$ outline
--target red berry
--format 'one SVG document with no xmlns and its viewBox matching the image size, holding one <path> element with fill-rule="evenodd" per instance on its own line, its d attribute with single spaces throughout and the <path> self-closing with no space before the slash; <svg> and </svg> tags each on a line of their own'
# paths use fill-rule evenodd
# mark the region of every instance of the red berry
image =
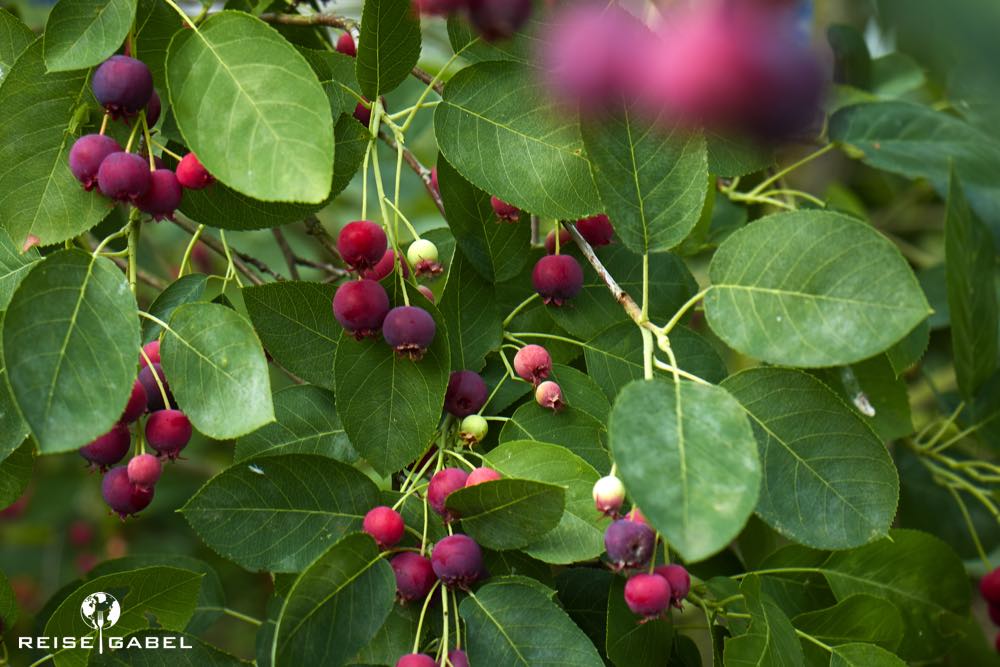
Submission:
<svg viewBox="0 0 1000 667">
<path fill-rule="evenodd" d="M 146 412 L 148 400 L 145 388 L 137 378 L 134 382 L 131 394 L 125 409 L 119 421 L 123 423 L 131 423 L 137 420 L 140 416 Z"/>
<path fill-rule="evenodd" d="M 532 272 L 532 281 L 534 287 L 545 303 L 560 306 L 577 295 L 582 287 L 583 281 L 583 272 L 576 259 L 568 255 L 547 255 L 538 260 Z"/>
<path fill-rule="evenodd" d="M 405 655 L 399 658 L 395 667 L 437 667 L 437 662 L 430 655 L 413 653 Z"/>
<path fill-rule="evenodd" d="M 647 618 L 654 618 L 660 616 L 666 609 L 670 603 L 671 597 L 671 588 L 667 580 L 656 574 L 636 574 L 629 578 L 625 587 L 624 594 L 626 602 L 632 612 Z"/>
<path fill-rule="evenodd" d="M 535 391 L 535 398 L 538 405 L 544 408 L 550 409 L 557 412 L 565 406 L 560 386 L 556 383 L 552 381 L 545 381 L 538 385 Z"/>
<path fill-rule="evenodd" d="M 655 542 L 655 535 L 651 528 L 641 523 L 622 519 L 612 522 L 606 529 L 604 539 L 606 551 L 612 563 L 617 569 L 642 567 L 647 564 L 652 554 Z"/>
<path fill-rule="evenodd" d="M 385 290 L 378 282 L 366 279 L 344 283 L 336 291 L 333 301 L 333 310 L 335 317 L 344 329 L 351 333 L 359 340 L 378 335 L 390 306 L 389 299 Z"/>
<path fill-rule="evenodd" d="M 153 489 L 143 489 L 129 482 L 127 471 L 123 465 L 107 471 L 102 481 L 102 495 L 104 500 L 109 506 L 114 511 L 123 519 L 127 516 L 132 515 L 146 508 L 153 499 Z"/>
<path fill-rule="evenodd" d="M 90 191 L 97 185 L 98 172 L 101 164 L 111 154 L 124 151 L 119 143 L 111 137 L 97 134 L 87 134 L 76 140 L 70 150 L 68 158 L 69 167 L 74 176 L 83 186 L 85 190 Z"/>
<path fill-rule="evenodd" d="M 393 558 L 390 563 L 395 575 L 397 587 L 397 594 L 401 601 L 408 602 L 425 598 L 433 586 L 436 578 L 430 559 L 413 552 L 403 552 Z"/>
<path fill-rule="evenodd" d="M 471 538 L 462 534 L 456 534 L 444 538 L 434 546 L 431 559 L 434 571 L 437 576 L 446 586 L 466 589 L 479 578 L 483 571 L 482 553 L 478 544 Z"/>
<path fill-rule="evenodd" d="M 484 406 L 488 397 L 489 390 L 485 382 L 479 374 L 468 370 L 451 372 L 445 396 L 444 407 L 451 414 L 460 418 L 476 413 Z"/>
<path fill-rule="evenodd" d="M 1000 567 L 988 573 L 981 578 L 979 584 L 981 594 L 984 599 L 988 602 L 996 604 L 1000 604 Z"/>
<path fill-rule="evenodd" d="M 988 614 L 992 622 L 996 625 L 1000 626 L 1000 606 L 992 603 L 987 603 L 988 610 Z"/>
<path fill-rule="evenodd" d="M 436 325 L 430 314 L 424 309 L 414 306 L 401 306 L 390 310 L 383 323 L 382 331 L 385 341 L 401 355 L 404 355 L 415 361 L 420 359 L 434 340 L 436 329 Z"/>
<path fill-rule="evenodd" d="M 402 516 L 390 507 L 380 506 L 372 509 L 365 516 L 363 522 L 363 530 L 374 538 L 380 547 L 384 549 L 394 546 L 402 539 L 405 531 L 405 526 Z"/>
<path fill-rule="evenodd" d="M 499 220 L 510 222 L 518 222 L 520 215 L 520 210 L 516 207 L 507 203 L 495 196 L 492 196 L 490 201 L 493 209 Z"/>
<path fill-rule="evenodd" d="M 361 124 L 367 128 L 370 127 L 372 110 L 370 105 L 371 103 L 366 98 L 362 98 L 363 101 L 358 102 L 353 113 L 354 118 L 358 120 Z"/>
<path fill-rule="evenodd" d="M 147 126 L 151 128 L 156 124 L 161 114 L 162 107 L 161 100 L 155 88 L 152 93 L 149 101 L 145 106 L 145 111 Z"/>
<path fill-rule="evenodd" d="M 516 373 L 524 380 L 536 385 L 548 378 L 552 368 L 552 360 L 550 355 L 544 347 L 533 344 L 529 344 L 519 350 L 515 356 L 513 364 Z"/>
<path fill-rule="evenodd" d="M 167 400 L 173 405 L 174 401 L 169 386 L 162 369 L 160 363 L 154 363 L 153 368 L 145 367 L 141 369 L 138 375 L 138 381 L 143 385 L 147 398 L 147 409 L 150 413 L 162 410 L 166 407 L 164 403 L 163 396 L 157 383 L 156 378 L 158 377 L 167 396 Z"/>
<path fill-rule="evenodd" d="M 469 474 L 458 468 L 444 468 L 436 473 L 431 479 L 427 491 L 427 500 L 434 511 L 449 521 L 458 517 L 447 510 L 445 505 L 447 497 L 453 492 L 464 487 Z"/>
<path fill-rule="evenodd" d="M 383 228 L 379 225 L 369 221 L 357 221 L 346 224 L 341 230 L 338 236 L 337 247 L 341 256 L 346 263 L 356 270 L 370 269 L 382 260 L 387 250 L 387 239 Z"/>
<path fill-rule="evenodd" d="M 157 169 L 150 174 L 150 185 L 145 194 L 138 198 L 135 202 L 136 208 L 152 216 L 154 220 L 173 219 L 173 214 L 181 202 L 183 194 L 181 186 L 174 172 L 168 169 Z"/>
<path fill-rule="evenodd" d="M 471 667 L 467 656 L 465 652 L 459 649 L 454 649 L 448 652 L 448 657 L 452 667 Z"/>
<path fill-rule="evenodd" d="M 425 15 L 447 16 L 458 11 L 463 8 L 465 4 L 465 0 L 415 0 L 415 6 L 419 13 Z"/>
<path fill-rule="evenodd" d="M 686 569 L 682 566 L 677 564 L 662 565 L 654 569 L 654 573 L 665 578 L 670 585 L 672 594 L 672 604 L 680 609 L 682 602 L 687 596 L 690 591 L 691 585 L 690 576 Z"/>
<path fill-rule="evenodd" d="M 578 220 L 576 224 L 576 228 L 583 238 L 593 247 L 597 247 L 610 244 L 614 230 L 612 225 L 607 215 L 600 214 L 598 215 Z"/>
<path fill-rule="evenodd" d="M 176 459 L 181 451 L 185 448 L 192 436 L 192 426 L 185 414 L 179 410 L 171 409 L 157 411 L 150 415 L 146 423 L 145 433 L 148 444 L 161 455 L 166 456 L 172 460 Z"/>
<path fill-rule="evenodd" d="M 69 525 L 68 535 L 70 543 L 77 547 L 82 547 L 88 545 L 93 538 L 93 527 L 89 522 L 82 520 L 76 520 Z"/>
<path fill-rule="evenodd" d="M 356 57 L 357 50 L 356 49 L 356 45 L 352 35 L 348 32 L 344 32 L 338 39 L 336 47 L 336 50 L 341 53 L 352 57 Z"/>
<path fill-rule="evenodd" d="M 565 252 L 573 248 L 572 243 L 573 243 L 572 236 L 566 229 L 559 229 L 559 240 L 560 252 Z M 550 255 L 556 254 L 556 231 L 550 231 L 547 235 L 544 244 L 547 253 Z"/>
<path fill-rule="evenodd" d="M 380 260 L 372 267 L 368 269 L 358 269 L 359 275 L 363 278 L 379 281 L 392 273 L 395 262 L 395 252 L 390 248 L 385 252 Z M 409 278 L 409 271 L 405 262 L 399 261 L 402 269 L 404 277 Z"/>
<path fill-rule="evenodd" d="M 110 466 L 121 461 L 128 452 L 131 444 L 131 435 L 129 429 L 123 423 L 116 423 L 109 432 L 99 437 L 90 443 L 80 448 L 79 453 L 93 465 L 105 470 Z"/>
<path fill-rule="evenodd" d="M 141 368 L 147 366 L 146 358 L 148 357 L 150 362 L 154 364 L 159 364 L 161 360 L 160 357 L 160 342 L 158 339 L 143 345 L 142 349 L 145 355 L 141 354 L 139 356 L 139 363 Z"/>
<path fill-rule="evenodd" d="M 500 480 L 502 476 L 496 471 L 487 467 L 480 467 L 475 469 L 469 474 L 465 483 L 465 487 L 471 487 L 486 482 Z"/>
<path fill-rule="evenodd" d="M 151 183 L 151 174 L 147 160 L 134 153 L 117 152 L 109 155 L 102 161 L 98 171 L 98 186 L 102 194 L 116 201 L 129 201 L 136 202 L 149 190 Z"/>
<path fill-rule="evenodd" d="M 203 189 L 215 182 L 214 178 L 205 168 L 193 152 L 189 152 L 179 162 L 176 169 L 176 177 L 181 186 L 187 189 L 198 190 Z"/>
<path fill-rule="evenodd" d="M 149 102 L 153 93 L 153 80 L 149 68 L 139 60 L 124 55 L 114 55 L 99 66 L 94 73 L 91 82 L 94 95 L 98 102 L 115 117 L 135 114 Z"/>
<path fill-rule="evenodd" d="M 131 483 L 143 489 L 152 489 L 160 477 L 162 469 L 161 464 L 158 458 L 150 454 L 141 454 L 132 458 L 127 465 L 127 472 L 129 480 Z"/>
<path fill-rule="evenodd" d="M 468 11 L 471 22 L 485 41 L 495 41 L 509 38 L 528 21 L 532 11 L 532 0 L 468 0 Z"/>
</svg>

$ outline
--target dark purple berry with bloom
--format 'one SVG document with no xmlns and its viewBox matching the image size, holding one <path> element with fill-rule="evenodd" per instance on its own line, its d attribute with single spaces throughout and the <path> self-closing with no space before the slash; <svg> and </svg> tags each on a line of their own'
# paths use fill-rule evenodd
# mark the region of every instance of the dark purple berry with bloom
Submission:
<svg viewBox="0 0 1000 667">
<path fill-rule="evenodd" d="M 146 423 L 145 433 L 148 444 L 161 455 L 173 460 L 178 458 L 180 451 L 184 449 L 192 437 L 192 426 L 185 414 L 179 410 L 170 409 L 157 411 L 150 415 Z"/>
<path fill-rule="evenodd" d="M 141 488 L 134 484 L 129 480 L 126 467 L 120 466 L 108 471 L 102 480 L 102 497 L 109 507 L 123 519 L 128 516 L 135 514 L 148 506 L 152 500 L 153 492 L 151 488 L 147 489 Z"/>
<path fill-rule="evenodd" d="M 435 323 L 431 315 L 424 309 L 414 306 L 400 306 L 389 311 L 384 320 L 382 329 L 384 340 L 402 356 L 406 356 L 415 361 L 420 359 L 434 340 L 436 329 Z"/>
<path fill-rule="evenodd" d="M 388 245 L 385 233 L 381 226 L 372 222 L 363 220 L 349 223 L 342 228 L 338 235 L 337 248 L 343 260 L 353 269 L 358 270 L 370 269 L 379 263 L 384 257 Z"/>
<path fill-rule="evenodd" d="M 627 580 L 624 592 L 625 601 L 632 612 L 649 619 L 658 617 L 666 610 L 670 603 L 672 590 L 668 581 L 657 574 L 643 574 L 635 574 Z"/>
<path fill-rule="evenodd" d="M 76 140 L 70 150 L 68 158 L 70 170 L 87 191 L 91 190 L 97 185 L 98 173 L 101 164 L 109 155 L 124 151 L 115 139 L 104 135 L 92 134 L 82 136 Z"/>
<path fill-rule="evenodd" d="M 462 418 L 478 412 L 485 404 L 488 397 L 489 391 L 485 382 L 479 374 L 468 370 L 451 372 L 445 396 L 444 407 L 449 413 L 457 417 Z"/>
<path fill-rule="evenodd" d="M 577 295 L 582 288 L 583 280 L 583 274 L 582 269 L 576 259 L 570 256 L 562 254 L 560 255 L 547 255 L 538 260 L 532 272 L 532 280 L 534 288 L 542 298 L 544 303 L 559 306 L 563 305 Z"/>
<path fill-rule="evenodd" d="M 344 329 L 351 333 L 359 340 L 377 335 L 390 308 L 389 298 L 384 288 L 377 281 L 365 279 L 342 284 L 336 291 L 333 301 L 333 310 L 335 317 Z"/>
<path fill-rule="evenodd" d="M 444 468 L 433 475 L 429 483 L 427 491 L 427 497 L 430 507 L 449 522 L 459 517 L 446 508 L 446 499 L 451 493 L 465 487 L 469 474 L 458 468 Z"/>
<path fill-rule="evenodd" d="M 136 202 L 149 190 L 151 183 L 151 174 L 147 160 L 137 154 L 121 152 L 116 152 L 107 156 L 100 165 L 98 172 L 98 186 L 102 194 L 116 201 L 127 201 Z"/>
<path fill-rule="evenodd" d="M 127 465 L 127 473 L 130 482 L 141 489 L 148 490 L 153 488 L 161 475 L 162 469 L 161 464 L 158 458 L 150 454 L 141 454 L 132 458 Z"/>
<path fill-rule="evenodd" d="M 647 564 L 652 554 L 655 542 L 655 535 L 652 529 L 642 523 L 625 519 L 613 521 L 606 529 L 604 538 L 605 546 L 610 560 L 616 569 L 633 568 L 641 567 Z"/>
<path fill-rule="evenodd" d="M 182 200 L 182 189 L 174 172 L 168 169 L 157 169 L 150 174 L 150 185 L 146 193 L 136 200 L 135 204 L 138 209 L 152 216 L 154 220 L 173 219 L 173 215 Z"/>
<path fill-rule="evenodd" d="M 432 552 L 431 560 L 434 571 L 438 578 L 448 587 L 467 589 L 478 579 L 483 571 L 483 561 L 480 546 L 471 538 L 462 534 L 456 534 L 444 538 L 436 544 Z"/>
<path fill-rule="evenodd" d="M 101 436 L 84 446 L 80 448 L 79 452 L 85 459 L 95 466 L 104 470 L 122 460 L 128 452 L 131 444 L 131 435 L 127 427 L 121 423 L 116 423 L 109 432 Z"/>
<path fill-rule="evenodd" d="M 391 560 L 390 564 L 394 572 L 397 586 L 397 595 L 403 603 L 425 598 L 433 586 L 436 578 L 430 559 L 413 552 L 402 552 Z"/>
<path fill-rule="evenodd" d="M 123 55 L 114 55 L 99 66 L 94 73 L 91 82 L 93 93 L 98 102 L 114 117 L 120 117 L 135 114 L 149 102 L 153 93 L 153 80 L 149 68 L 139 60 Z"/>
</svg>

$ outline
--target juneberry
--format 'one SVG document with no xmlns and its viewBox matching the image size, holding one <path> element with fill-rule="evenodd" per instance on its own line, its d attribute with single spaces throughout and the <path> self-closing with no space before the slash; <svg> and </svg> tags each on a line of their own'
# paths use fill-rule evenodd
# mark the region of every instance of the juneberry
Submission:
<svg viewBox="0 0 1000 667">
<path fill-rule="evenodd" d="M 132 390 L 126 407 L 119 421 L 126 424 L 136 421 L 147 410 L 148 398 L 143 384 L 138 379 L 134 381 Z"/>
<path fill-rule="evenodd" d="M 363 280 L 345 282 L 336 291 L 333 301 L 333 310 L 335 317 L 344 329 L 351 333 L 359 340 L 377 335 L 390 308 L 389 298 L 381 284 L 373 280 Z"/>
<path fill-rule="evenodd" d="M 559 250 L 562 252 L 572 248 L 572 236 L 569 231 L 563 229 L 559 229 L 558 234 L 558 240 Z M 556 237 L 556 231 L 550 231 L 546 236 L 544 243 L 545 250 L 550 255 L 555 255 L 557 248 Z"/>
<path fill-rule="evenodd" d="M 577 221 L 576 226 L 577 230 L 584 239 L 593 247 L 598 247 L 610 244 L 614 233 L 614 228 L 607 215 L 601 214 L 581 219 Z"/>
<path fill-rule="evenodd" d="M 150 129 L 156 124 L 161 114 L 162 108 L 161 99 L 154 88 L 150 97 L 149 101 L 145 106 L 145 114 L 147 125 Z"/>
<path fill-rule="evenodd" d="M 110 469 L 104 476 L 102 483 L 102 496 L 107 505 L 122 518 L 135 514 L 148 506 L 153 497 L 153 490 L 141 488 L 134 484 L 129 480 L 126 467 L 121 466 Z"/>
<path fill-rule="evenodd" d="M 629 521 L 636 522 L 644 525 L 649 526 L 649 522 L 638 507 L 633 506 L 633 508 L 626 514 L 625 519 Z"/>
<path fill-rule="evenodd" d="M 494 469 L 486 467 L 479 467 L 470 472 L 465 483 L 465 487 L 469 487 L 491 481 L 495 481 L 501 479 L 501 475 Z"/>
<path fill-rule="evenodd" d="M 532 11 L 532 0 L 469 0 L 467 5 L 470 21 L 485 41 L 496 41 L 512 37 L 529 19 Z"/>
<path fill-rule="evenodd" d="M 150 184 L 147 191 L 135 201 L 136 208 L 152 216 L 154 220 L 173 219 L 173 214 L 182 201 L 182 189 L 174 172 L 168 169 L 157 169 L 150 174 Z"/>
<path fill-rule="evenodd" d="M 415 6 L 419 13 L 425 15 L 446 16 L 455 12 L 463 8 L 467 0 L 415 0 Z"/>
<path fill-rule="evenodd" d="M 336 50 L 341 53 L 351 57 L 356 57 L 357 51 L 354 39 L 350 32 L 344 32 L 338 39 L 336 46 Z"/>
<path fill-rule="evenodd" d="M 358 269 L 359 275 L 363 278 L 379 281 L 386 277 L 392 273 L 396 262 L 396 258 L 394 250 L 389 247 L 385 252 L 380 260 L 371 268 L 363 269 Z M 401 269 L 405 278 L 409 278 L 409 272 L 407 264 L 400 260 Z"/>
<path fill-rule="evenodd" d="M 142 489 L 152 489 L 160 477 L 162 470 L 161 464 L 158 458 L 150 454 L 141 454 L 132 458 L 127 465 L 127 472 L 129 481 L 133 484 Z"/>
<path fill-rule="evenodd" d="M 114 117 L 119 117 L 135 114 L 149 102 L 153 93 L 153 80 L 149 68 L 139 60 L 123 55 L 114 55 L 99 66 L 94 73 L 91 82 L 93 93 L 98 102 Z"/>
<path fill-rule="evenodd" d="M 451 663 L 451 667 L 470 667 L 467 655 L 463 650 L 458 649 L 454 649 L 448 652 L 448 659 Z"/>
<path fill-rule="evenodd" d="M 982 597 L 988 602 L 996 604 L 1000 604 L 1000 568 L 996 568 L 985 575 L 980 579 L 979 587 Z"/>
<path fill-rule="evenodd" d="M 520 349 L 515 355 L 513 365 L 516 373 L 524 380 L 536 385 L 548 378 L 552 368 L 552 358 L 546 349 L 540 345 L 530 344 Z"/>
<path fill-rule="evenodd" d="M 97 182 L 101 193 L 110 198 L 117 201 L 129 201 L 136 202 L 150 189 L 151 177 L 148 161 L 137 154 L 122 152 L 116 152 L 107 156 L 102 162 L 98 170 Z"/>
<path fill-rule="evenodd" d="M 443 272 L 443 266 L 438 262 L 439 254 L 436 245 L 431 241 L 424 239 L 418 239 L 409 245 L 406 256 L 408 263 L 413 266 L 416 276 L 436 276 Z"/>
<path fill-rule="evenodd" d="M 430 559 L 414 552 L 402 552 L 390 561 L 397 584 L 397 595 L 403 603 L 425 598 L 433 586 L 436 578 Z"/>
<path fill-rule="evenodd" d="M 366 98 L 362 97 L 362 101 L 358 102 L 353 113 L 354 118 L 356 119 L 366 128 L 370 127 L 372 110 L 370 101 Z"/>
<path fill-rule="evenodd" d="M 161 360 L 160 357 L 160 341 L 157 339 L 143 345 L 142 350 L 144 354 L 139 354 L 139 361 L 140 367 L 145 367 L 148 365 L 146 359 L 148 357 L 150 363 L 159 364 Z"/>
<path fill-rule="evenodd" d="M 176 176 L 178 181 L 183 188 L 194 190 L 204 189 L 215 182 L 214 178 L 205 168 L 200 161 L 195 153 L 189 152 L 180 160 L 176 168 Z"/>
<path fill-rule="evenodd" d="M 544 408 L 550 409 L 557 412 L 563 408 L 565 404 L 563 400 L 562 392 L 560 387 L 556 382 L 550 381 L 545 381 L 538 385 L 535 391 L 535 399 L 538 405 Z"/>
<path fill-rule="evenodd" d="M 520 210 L 516 207 L 508 203 L 493 195 L 490 200 L 491 205 L 499 221 L 514 222 L 518 222 L 520 215 Z"/>
<path fill-rule="evenodd" d="M 436 667 L 437 663 L 435 659 L 427 654 L 417 653 L 401 656 L 396 663 L 395 667 Z"/>
<path fill-rule="evenodd" d="M 417 290 L 429 301 L 433 304 L 436 302 L 436 298 L 433 292 L 430 288 L 425 285 L 418 285 Z"/>
<path fill-rule="evenodd" d="M 69 152 L 68 160 L 70 169 L 74 176 L 83 186 L 85 190 L 90 191 L 97 185 L 98 174 L 101 164 L 109 155 L 123 151 L 119 143 L 114 139 L 108 136 L 96 134 L 88 134 L 81 137 L 75 141 Z"/>
<path fill-rule="evenodd" d="M 626 583 L 624 593 L 625 601 L 632 612 L 648 619 L 660 616 L 670 604 L 672 591 L 670 585 L 666 579 L 656 574 L 643 574 L 634 574 Z"/>
<path fill-rule="evenodd" d="M 371 536 L 381 548 L 385 549 L 396 545 L 403 537 L 405 530 L 405 526 L 402 516 L 392 508 L 385 506 L 378 506 L 366 513 L 363 522 L 363 530 Z"/>
<path fill-rule="evenodd" d="M 97 438 L 88 444 L 80 448 L 79 452 L 84 458 L 96 467 L 104 470 L 122 460 L 128 452 L 131 444 L 131 435 L 127 426 L 121 423 L 116 423 L 109 432 Z"/>
<path fill-rule="evenodd" d="M 339 233 L 337 243 L 338 251 L 345 262 L 356 270 L 370 269 L 382 260 L 387 250 L 387 240 L 385 232 L 381 226 L 372 222 L 363 220 L 349 223 L 343 227 Z"/>
<path fill-rule="evenodd" d="M 446 499 L 453 492 L 464 487 L 468 478 L 468 473 L 458 468 L 444 468 L 433 475 L 429 483 L 427 491 L 427 500 L 433 510 L 448 522 L 459 517 L 446 508 Z"/>
<path fill-rule="evenodd" d="M 478 544 L 471 538 L 462 534 L 455 534 L 442 539 L 434 546 L 431 559 L 434 571 L 438 578 L 448 587 L 466 589 L 479 578 L 483 568 L 482 552 Z"/>
<path fill-rule="evenodd" d="M 655 568 L 654 573 L 664 578 L 670 584 L 671 592 L 671 601 L 674 607 L 681 608 L 682 602 L 690 592 L 691 584 L 690 576 L 687 570 L 683 566 L 676 564 L 671 564 L 660 566 Z"/>
<path fill-rule="evenodd" d="M 542 298 L 544 303 L 559 306 L 564 304 L 578 294 L 582 287 L 583 281 L 583 272 L 577 260 L 568 255 L 548 255 L 539 259 L 532 272 L 532 280 L 534 288 Z"/>
<path fill-rule="evenodd" d="M 94 537 L 94 531 L 92 526 L 89 522 L 82 520 L 76 520 L 71 523 L 68 530 L 68 537 L 71 544 L 77 547 L 83 547 L 88 545 Z"/>
<path fill-rule="evenodd" d="M 463 419 L 460 424 L 458 436 L 465 444 L 471 447 L 480 442 L 485 438 L 488 432 L 488 423 L 486 419 L 477 414 L 471 414 Z"/>
<path fill-rule="evenodd" d="M 592 493 L 594 502 L 597 509 L 606 515 L 612 516 L 616 516 L 622 505 L 625 497 L 625 489 L 623 484 L 619 478 L 613 475 L 609 475 L 601 478 L 595 483 Z"/>
<path fill-rule="evenodd" d="M 173 397 L 160 363 L 154 363 L 153 367 L 143 367 L 138 374 L 138 381 L 143 385 L 147 398 L 147 411 L 152 412 L 163 410 L 166 406 L 164 402 L 163 394 L 157 381 L 157 377 L 162 385 L 168 401 L 173 404 Z"/>
<path fill-rule="evenodd" d="M 386 316 L 382 328 L 383 336 L 386 342 L 402 356 L 406 356 L 415 361 L 420 359 L 434 340 L 436 329 L 435 321 L 426 310 L 415 306 L 402 306 L 391 309 Z"/>
<path fill-rule="evenodd" d="M 478 412 L 485 404 L 489 393 L 486 383 L 478 373 L 468 370 L 451 372 L 444 400 L 444 407 L 451 414 L 459 418 L 463 418 Z"/>
<path fill-rule="evenodd" d="M 151 414 L 146 423 L 145 431 L 147 442 L 160 455 L 175 460 L 190 440 L 192 435 L 192 426 L 186 415 L 179 410 L 171 409 L 155 412 Z"/>
<path fill-rule="evenodd" d="M 606 529 L 604 539 L 606 551 L 613 566 L 617 569 L 642 567 L 647 564 L 652 554 L 655 542 L 655 535 L 652 529 L 644 524 L 624 519 L 613 521 Z"/>
</svg>

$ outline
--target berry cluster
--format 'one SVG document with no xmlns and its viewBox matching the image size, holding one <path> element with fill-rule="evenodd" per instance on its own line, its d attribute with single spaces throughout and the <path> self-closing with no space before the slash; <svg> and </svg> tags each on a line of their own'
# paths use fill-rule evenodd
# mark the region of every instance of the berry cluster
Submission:
<svg viewBox="0 0 1000 667">
<path fill-rule="evenodd" d="M 68 156 L 70 170 L 88 192 L 96 187 L 100 193 L 114 201 L 127 202 L 156 220 L 171 219 L 182 199 L 182 188 L 203 189 L 215 181 L 194 154 L 189 153 L 179 160 L 175 173 L 152 155 L 152 146 L 145 146 L 146 157 L 129 151 L 137 132 L 142 128 L 147 131 L 157 122 L 161 109 L 160 99 L 154 89 L 151 72 L 143 62 L 124 55 L 115 55 L 100 65 L 95 72 L 92 81 L 92 89 L 95 97 L 105 110 L 106 116 L 100 133 L 84 135 L 75 141 Z M 115 139 L 104 134 L 108 118 L 135 122 L 128 144 L 124 149 Z"/>
<path fill-rule="evenodd" d="M 159 341 L 154 341 L 144 346 L 139 359 L 140 370 L 123 414 L 111 430 L 80 449 L 80 453 L 91 465 L 105 473 L 102 483 L 102 496 L 109 507 L 123 518 L 145 509 L 152 501 L 154 488 L 161 475 L 161 457 L 175 461 L 192 436 L 192 427 L 184 412 L 170 408 L 172 397 L 160 364 Z M 124 459 L 131 448 L 132 440 L 130 425 L 137 422 L 148 412 L 144 429 L 146 443 L 155 451 L 155 455 L 140 452 L 131 458 L 126 466 L 113 467 Z"/>
<path fill-rule="evenodd" d="M 519 349 L 514 358 L 513 367 L 516 374 L 523 380 L 535 386 L 535 399 L 538 405 L 556 412 L 562 409 L 565 405 L 561 388 L 555 381 L 547 380 L 552 370 L 552 360 L 548 351 L 540 345 L 530 344 Z"/>
</svg>

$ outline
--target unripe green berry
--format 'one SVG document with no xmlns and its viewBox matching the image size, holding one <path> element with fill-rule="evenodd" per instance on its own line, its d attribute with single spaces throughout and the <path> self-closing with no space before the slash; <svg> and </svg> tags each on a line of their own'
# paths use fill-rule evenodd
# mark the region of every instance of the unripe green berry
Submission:
<svg viewBox="0 0 1000 667">
<path fill-rule="evenodd" d="M 423 262 L 428 262 L 430 263 L 437 262 L 439 256 L 437 246 L 432 242 L 425 239 L 418 239 L 411 243 L 407 251 L 407 259 L 410 264 L 415 266 Z"/>
<path fill-rule="evenodd" d="M 473 414 L 464 418 L 460 424 L 459 433 L 459 438 L 470 447 L 482 441 L 486 436 L 488 432 L 488 424 L 486 419 L 479 415 Z"/>
</svg>

